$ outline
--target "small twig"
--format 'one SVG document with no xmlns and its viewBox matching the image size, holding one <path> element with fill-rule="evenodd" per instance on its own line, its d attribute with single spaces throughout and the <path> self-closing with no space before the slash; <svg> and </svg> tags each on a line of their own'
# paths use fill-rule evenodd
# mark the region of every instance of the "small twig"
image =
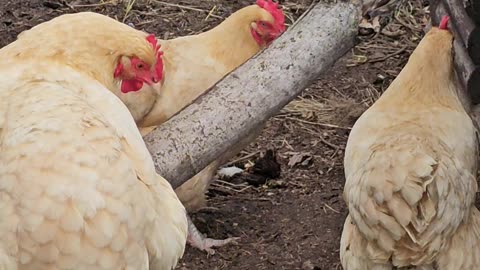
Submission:
<svg viewBox="0 0 480 270">
<path fill-rule="evenodd" d="M 213 14 L 214 16 L 213 12 L 214 13 L 217 7 L 215 4 L 214 6 L 210 11 L 204 20 L 207 21 Z"/>
<path fill-rule="evenodd" d="M 283 118 L 291 120 L 296 121 L 307 124 L 321 126 L 326 127 L 339 129 L 350 130 L 353 128 L 349 127 L 345 127 L 331 124 L 315 122 L 308 121 L 296 118 L 286 116 Z"/>
<path fill-rule="evenodd" d="M 260 153 L 260 151 L 256 151 L 239 158 L 229 162 L 225 164 L 225 166 L 229 166 L 235 164 L 239 162 L 247 159 L 256 155 Z"/>
<path fill-rule="evenodd" d="M 337 151 L 341 148 L 340 147 L 336 145 L 329 142 L 322 137 L 324 136 L 319 135 L 318 137 L 323 143 Z"/>
<path fill-rule="evenodd" d="M 232 195 L 236 193 L 237 192 L 233 189 L 223 186 L 212 183 L 212 184 L 209 188 L 209 190 L 211 190 L 226 193 L 229 195 Z"/>
<path fill-rule="evenodd" d="M 248 189 L 252 188 L 253 187 L 248 185 L 238 191 L 238 193 L 241 193 Z"/>
<path fill-rule="evenodd" d="M 422 38 L 416 33 L 418 30 L 416 28 L 408 24 L 404 21 L 402 19 L 401 20 L 399 16 L 395 16 L 396 21 L 400 23 L 400 24 L 406 28 L 410 29 L 412 32 L 412 34 L 418 38 Z"/>
<path fill-rule="evenodd" d="M 295 20 L 291 14 L 287 12 L 284 12 L 285 16 L 289 21 L 293 23 Z M 292 24 L 286 24 L 289 26 Z"/>
<path fill-rule="evenodd" d="M 282 144 L 282 149 L 285 144 L 286 146 L 289 150 L 293 151 L 294 149 L 286 139 L 284 138 L 285 139 L 281 140 Z"/>
<path fill-rule="evenodd" d="M 288 185 L 290 185 L 298 188 L 303 189 L 306 187 L 306 184 L 302 182 L 297 181 L 293 181 L 291 179 L 288 183 Z"/>
<path fill-rule="evenodd" d="M 149 24 L 156 21 L 157 20 L 150 20 L 146 21 L 140 22 L 136 24 L 136 27 L 142 26 L 148 24 Z"/>
<path fill-rule="evenodd" d="M 125 12 L 124 16 L 122 20 L 122 21 L 124 24 L 127 18 L 128 18 L 129 14 L 132 9 L 134 4 L 135 4 L 136 0 L 129 0 L 125 8 Z"/>
<path fill-rule="evenodd" d="M 405 51 L 408 47 L 409 46 L 405 46 L 392 53 L 379 58 L 371 59 L 366 62 L 371 63 L 379 62 L 387 60 L 387 59 L 395 56 L 400 54 Z"/>
<path fill-rule="evenodd" d="M 229 187 L 224 185 L 220 185 L 216 183 L 212 183 L 211 187 L 217 190 L 221 189 L 225 189 L 223 190 L 219 190 L 225 192 L 230 192 L 241 193 L 251 187 L 252 186 L 247 186 L 241 189 L 237 189 Z"/>
<path fill-rule="evenodd" d="M 188 6 L 176 4 L 174 4 L 162 1 L 156 0 L 152 0 L 153 2 L 167 6 L 181 8 L 179 9 L 184 9 L 194 11 L 208 13 L 208 11 L 201 9 Z M 221 16 L 220 16 L 212 14 L 211 17 L 217 18 L 220 19 L 225 19 Z"/>
<path fill-rule="evenodd" d="M 83 8 L 94 7 L 110 5 L 114 4 L 111 2 L 113 1 L 107 1 L 109 2 L 104 2 L 93 4 L 85 4 L 71 5 L 67 5 L 71 8 Z"/>
<path fill-rule="evenodd" d="M 214 182 L 219 183 L 229 186 L 234 187 L 242 187 L 242 188 L 248 185 L 244 184 L 235 184 L 225 181 L 218 179 Z"/>
<path fill-rule="evenodd" d="M 329 84 L 329 88 L 330 87 L 341 96 L 345 99 L 348 99 L 348 97 L 337 89 L 336 87 L 331 84 Z"/>
<path fill-rule="evenodd" d="M 324 139 L 322 135 L 317 132 L 314 131 L 310 129 L 305 127 L 300 127 L 302 128 L 312 133 L 312 134 L 316 134 L 316 135 L 320 140 L 321 142 L 330 147 L 334 149 L 334 150 L 338 150 L 340 147 L 336 145 L 331 143 Z"/>
<path fill-rule="evenodd" d="M 324 203 L 324 206 L 333 211 L 334 212 L 339 214 L 340 212 L 339 211 L 334 209 L 330 206 L 328 204 Z"/>
<path fill-rule="evenodd" d="M 390 48 L 386 46 L 377 44 L 372 44 L 366 43 L 366 45 L 360 45 L 356 46 L 356 50 L 357 49 L 361 51 L 369 52 L 375 49 L 378 49 L 386 51 L 392 51 L 392 52 L 396 51 L 396 48 Z"/>
<path fill-rule="evenodd" d="M 340 147 L 336 149 L 330 157 L 330 159 L 333 159 L 338 152 L 339 152 L 340 148 Z"/>
<path fill-rule="evenodd" d="M 274 205 L 279 205 L 279 203 L 277 203 L 272 199 L 261 197 L 256 198 L 258 197 L 249 198 L 251 197 L 242 197 L 241 200 L 254 201 L 265 201 L 270 202 Z"/>
</svg>

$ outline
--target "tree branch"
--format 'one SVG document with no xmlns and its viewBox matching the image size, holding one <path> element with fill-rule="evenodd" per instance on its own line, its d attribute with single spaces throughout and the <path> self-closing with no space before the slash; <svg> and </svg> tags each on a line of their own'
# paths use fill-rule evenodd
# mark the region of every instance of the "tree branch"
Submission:
<svg viewBox="0 0 480 270">
<path fill-rule="evenodd" d="M 153 131 L 144 138 L 155 162 L 157 171 L 176 188 L 205 167 L 210 163 L 277 113 L 292 100 L 315 79 L 329 68 L 354 45 L 361 10 L 360 1 L 342 2 L 338 1 L 334 4 L 319 3 L 263 52 L 258 54 L 228 75 L 190 105 Z"/>
</svg>

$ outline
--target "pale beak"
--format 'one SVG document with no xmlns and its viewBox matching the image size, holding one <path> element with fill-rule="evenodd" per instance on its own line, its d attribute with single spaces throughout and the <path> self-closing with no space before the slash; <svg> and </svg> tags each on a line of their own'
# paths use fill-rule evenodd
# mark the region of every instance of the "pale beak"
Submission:
<svg viewBox="0 0 480 270">
<path fill-rule="evenodd" d="M 159 76 L 155 73 L 152 77 L 152 81 L 153 83 L 157 83 L 160 82 L 161 78 L 159 78 Z"/>
<path fill-rule="evenodd" d="M 162 83 L 154 83 L 156 84 L 149 85 L 155 92 L 160 93 L 161 87 L 162 87 Z"/>
<path fill-rule="evenodd" d="M 275 30 L 275 31 L 271 33 L 271 37 L 274 38 L 274 39 L 279 37 L 284 31 L 284 30 L 278 28 L 276 29 Z"/>
<path fill-rule="evenodd" d="M 143 76 L 139 78 L 140 80 L 149 85 L 152 85 L 157 83 L 161 80 L 157 77 L 159 76 L 148 74 L 150 75 Z"/>
</svg>

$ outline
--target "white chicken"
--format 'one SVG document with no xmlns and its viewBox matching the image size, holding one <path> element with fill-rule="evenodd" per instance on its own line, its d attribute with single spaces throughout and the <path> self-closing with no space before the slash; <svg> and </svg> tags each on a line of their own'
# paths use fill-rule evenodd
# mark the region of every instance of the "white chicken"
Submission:
<svg viewBox="0 0 480 270">
<path fill-rule="evenodd" d="M 154 88 L 138 93 L 143 83 L 153 84 L 161 79 L 161 54 L 150 36 L 105 16 L 93 13 L 78 13 L 58 17 L 21 34 L 18 40 L 0 50 L 0 177 L 0 269 L 74 269 L 78 270 L 151 269 L 171 270 L 184 252 L 187 235 L 187 219 L 185 210 L 169 183 L 155 172 L 154 165 L 130 112 L 112 92 L 117 93 L 133 91 L 130 101 L 135 102 L 134 97 L 155 96 Z"/>
<path fill-rule="evenodd" d="M 257 0 L 255 5 L 251 5 L 238 10 L 216 27 L 208 31 L 192 36 L 179 37 L 171 40 L 159 40 L 165 53 L 164 58 L 166 75 L 162 89 L 151 111 L 142 119 L 137 124 L 144 135 L 166 121 L 193 101 L 226 75 L 273 42 L 280 35 L 285 31 L 285 17 L 279 5 L 271 0 Z M 219 166 L 238 153 L 262 131 L 263 126 L 240 142 L 189 180 L 175 190 L 184 205 L 189 212 L 194 212 L 206 206 L 205 194 Z"/>
<path fill-rule="evenodd" d="M 385 92 L 356 122 L 348 139 L 344 162 L 346 179 L 344 197 L 349 209 L 349 215 L 345 222 L 341 242 L 340 256 L 343 268 L 347 270 L 406 269 L 457 270 L 477 269 L 480 265 L 480 214 L 474 205 L 477 184 L 476 180 L 478 152 L 476 130 L 456 91 L 462 91 L 458 85 L 452 62 L 452 34 L 446 30 L 448 17 L 444 17 L 438 29 L 434 27 L 426 35 L 412 54 L 407 64 Z"/>
<path fill-rule="evenodd" d="M 271 0 L 257 0 L 255 5 L 251 5 L 238 10 L 213 29 L 196 35 L 181 37 L 170 40 L 158 40 L 165 52 L 164 58 L 166 75 L 162 86 L 162 90 L 158 96 L 152 109 L 144 118 L 137 121 L 141 133 L 145 135 L 177 113 L 207 90 L 224 76 L 243 63 L 262 49 L 271 44 L 279 35 L 285 31 L 285 17 L 279 5 Z M 219 166 L 238 153 L 262 131 L 263 126 L 260 127 L 223 154 L 201 171 L 179 187 L 175 191 L 189 213 L 197 211 L 207 205 L 205 194 Z M 204 238 L 195 227 L 193 223 L 189 223 L 189 243 L 199 249 L 213 254 L 214 250 L 210 247 L 221 246 L 233 242 L 238 238 L 234 237 L 221 240 Z"/>
</svg>

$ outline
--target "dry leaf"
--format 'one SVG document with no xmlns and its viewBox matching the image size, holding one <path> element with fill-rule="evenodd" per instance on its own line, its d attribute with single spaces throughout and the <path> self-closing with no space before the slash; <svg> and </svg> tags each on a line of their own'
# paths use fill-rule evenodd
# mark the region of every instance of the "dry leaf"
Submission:
<svg viewBox="0 0 480 270">
<path fill-rule="evenodd" d="M 288 166 L 291 167 L 292 167 L 298 164 L 302 165 L 303 166 L 307 166 L 313 158 L 311 153 L 309 152 L 299 152 L 301 153 L 295 152 L 288 152 L 293 155 L 289 158 Z"/>
</svg>

